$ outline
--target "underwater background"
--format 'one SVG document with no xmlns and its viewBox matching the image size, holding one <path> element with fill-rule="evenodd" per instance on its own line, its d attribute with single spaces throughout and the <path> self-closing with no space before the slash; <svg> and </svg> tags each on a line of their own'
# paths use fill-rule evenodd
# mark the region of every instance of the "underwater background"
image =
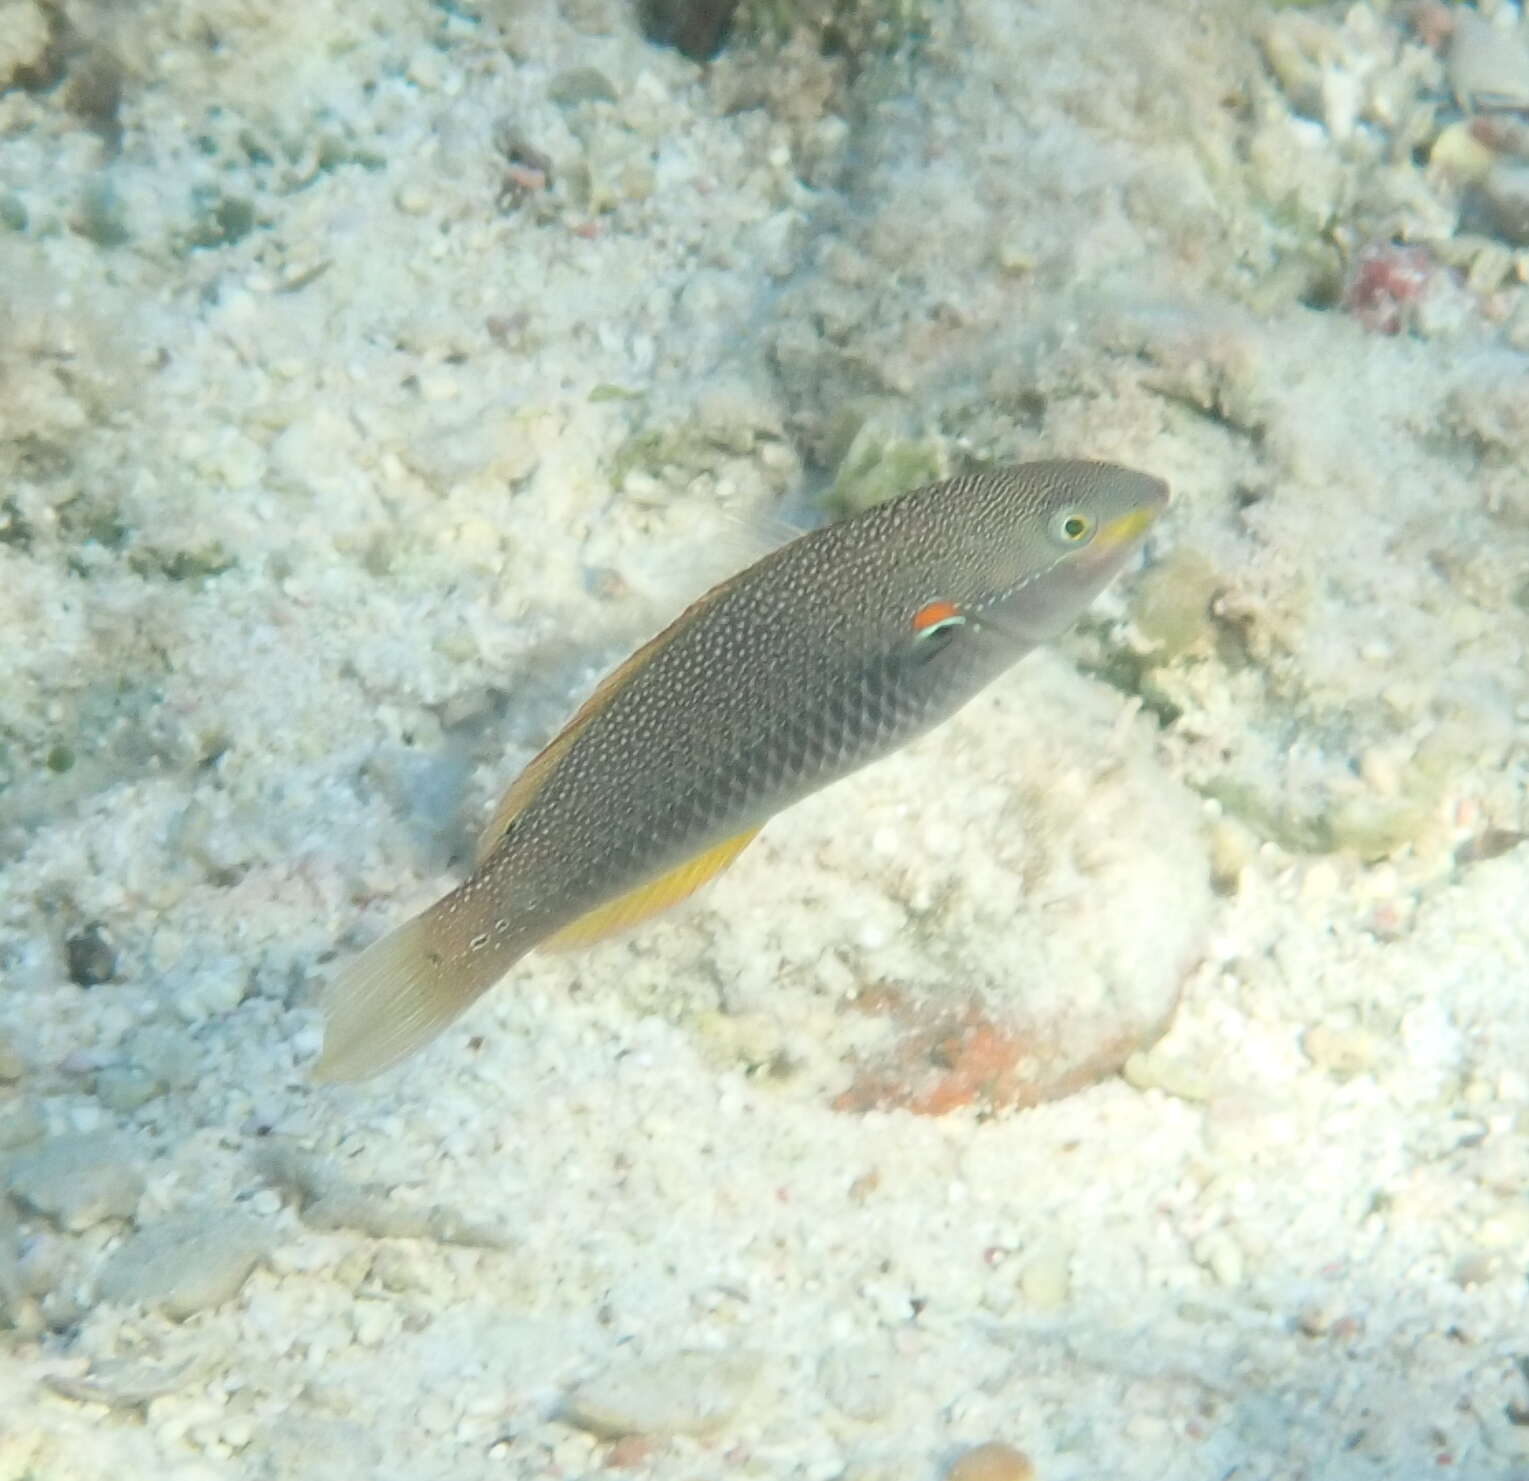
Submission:
<svg viewBox="0 0 1529 1481">
<path fill-rule="evenodd" d="M 1103 0 L 354 0 L 0 0 L 0 1481 L 776 1477 L 820 1481 L 1529 1477 L 1529 28 L 1516 5 Z M 1106 457 L 1168 479 L 1175 498 L 1139 561 L 1074 628 L 929 737 L 781 816 L 714 887 L 653 925 L 580 955 L 532 957 L 432 1049 L 376 1082 L 315 1088 L 319 993 L 331 969 L 459 878 L 490 803 L 611 665 L 769 540 L 953 472 L 1039 457 Z"/>
</svg>

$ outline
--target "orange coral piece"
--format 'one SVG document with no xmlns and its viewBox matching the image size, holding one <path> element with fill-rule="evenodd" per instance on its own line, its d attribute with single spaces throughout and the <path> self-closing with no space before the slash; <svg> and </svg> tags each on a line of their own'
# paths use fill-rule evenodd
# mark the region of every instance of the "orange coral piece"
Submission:
<svg viewBox="0 0 1529 1481">
<path fill-rule="evenodd" d="M 659 1440 L 651 1435 L 636 1433 L 618 1437 L 607 1446 L 603 1462 L 606 1469 L 634 1469 L 645 1465 L 661 1448 Z"/>
<path fill-rule="evenodd" d="M 876 1071 L 863 1073 L 832 1104 L 840 1111 L 863 1111 L 875 1108 L 902 1107 L 919 1114 L 936 1115 L 976 1102 L 994 1106 L 1016 1103 L 1023 1088 L 1015 1072 L 1027 1055 L 1027 1046 L 1019 1037 L 999 1026 L 975 1003 L 957 1017 L 948 1015 L 927 1028 L 908 1033 L 894 1049 L 891 1061 Z M 906 1023 L 913 1015 L 895 993 L 885 992 L 880 1004 Z"/>
<path fill-rule="evenodd" d="M 980 1099 L 989 1103 L 1002 1103 L 1013 1096 L 1012 1074 L 1023 1053 L 1022 1044 L 988 1020 L 981 1020 L 964 1027 L 959 1034 L 943 1040 L 938 1048 L 938 1062 L 947 1066 L 948 1074 L 923 1096 L 913 1101 L 910 1108 L 921 1114 L 938 1115 Z"/>
</svg>

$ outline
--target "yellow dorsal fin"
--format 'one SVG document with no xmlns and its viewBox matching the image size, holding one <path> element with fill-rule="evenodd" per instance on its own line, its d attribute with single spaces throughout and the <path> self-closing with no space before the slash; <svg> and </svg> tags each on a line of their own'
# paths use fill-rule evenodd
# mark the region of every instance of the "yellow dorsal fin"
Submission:
<svg viewBox="0 0 1529 1481">
<path fill-rule="evenodd" d="M 601 693 L 597 690 L 567 725 L 528 764 L 504 793 L 478 839 L 474 863 L 476 868 L 482 866 L 515 819 L 530 802 L 588 717 L 585 713 Z M 614 672 L 602 684 L 602 688 L 618 675 Z"/>
<path fill-rule="evenodd" d="M 732 863 L 760 829 L 751 828 L 686 860 L 677 867 L 592 910 L 537 945 L 539 950 L 559 951 L 583 947 L 635 925 L 683 900 Z"/>
<path fill-rule="evenodd" d="M 475 863 L 481 866 L 514 820 L 531 801 L 581 731 L 652 657 L 735 583 L 736 576 L 717 585 L 693 602 L 671 623 L 606 675 L 556 736 L 528 764 L 503 795 L 479 838 Z"/>
</svg>

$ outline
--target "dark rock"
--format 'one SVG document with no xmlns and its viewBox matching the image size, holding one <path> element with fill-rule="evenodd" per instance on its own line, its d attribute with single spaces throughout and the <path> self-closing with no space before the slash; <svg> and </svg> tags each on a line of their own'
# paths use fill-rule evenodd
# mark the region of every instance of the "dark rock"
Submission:
<svg viewBox="0 0 1529 1481">
<path fill-rule="evenodd" d="M 639 0 L 643 32 L 651 41 L 672 46 L 695 61 L 706 61 L 716 56 L 725 43 L 738 0 Z"/>
<path fill-rule="evenodd" d="M 111 981 L 116 975 L 118 963 L 117 949 L 103 925 L 93 921 L 70 935 L 65 940 L 65 952 L 69 977 L 76 984 L 89 987 Z"/>
</svg>

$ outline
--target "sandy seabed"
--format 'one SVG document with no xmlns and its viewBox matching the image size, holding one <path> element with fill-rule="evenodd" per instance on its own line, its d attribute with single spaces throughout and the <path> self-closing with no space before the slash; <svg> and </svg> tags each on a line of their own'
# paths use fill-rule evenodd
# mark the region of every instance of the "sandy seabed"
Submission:
<svg viewBox="0 0 1529 1481">
<path fill-rule="evenodd" d="M 651 1476 L 923 1481 L 986 1440 L 1022 1449 L 1040 1479 L 1529 1477 L 1529 747 L 1529 312 L 1510 157 L 1482 154 L 1448 35 L 1380 6 L 931 3 L 910 50 L 845 59 L 811 42 L 737 47 L 706 68 L 644 42 L 620 0 L 248 5 L 0 0 L 0 1158 L 0 1481 Z M 1061 646 L 1009 675 L 977 718 L 987 750 L 1027 749 L 1025 685 L 1078 693 L 1148 757 L 1186 834 L 1135 843 L 1144 874 L 1198 850 L 1196 954 L 1168 1035 L 1078 1095 L 1004 1110 L 974 1081 L 945 1116 L 831 1109 L 833 1055 L 864 1029 L 849 1005 L 944 918 L 972 922 L 961 950 L 1002 966 L 1013 933 L 1045 928 L 965 824 L 993 799 L 941 797 L 965 753 L 960 726 L 778 819 L 716 888 L 667 920 L 581 957 L 533 958 L 429 1053 L 381 1080 L 339 1091 L 309 1085 L 324 973 L 457 878 L 475 821 L 601 671 L 743 554 L 744 525 L 867 498 L 973 462 L 1055 455 L 1115 457 L 1170 479 L 1176 503 L 1146 556 Z M 1103 887 L 1072 896 L 1085 936 L 1154 931 Z M 1073 835 L 1119 814 L 1046 777 L 1019 776 L 1013 794 L 1073 799 Z M 945 916 L 908 881 L 911 854 L 965 893 Z M 1519 18 L 1503 3 L 1467 18 L 1494 27 L 1511 77 Z M 1067 1006 L 1063 973 L 1023 990 Z"/>
</svg>

